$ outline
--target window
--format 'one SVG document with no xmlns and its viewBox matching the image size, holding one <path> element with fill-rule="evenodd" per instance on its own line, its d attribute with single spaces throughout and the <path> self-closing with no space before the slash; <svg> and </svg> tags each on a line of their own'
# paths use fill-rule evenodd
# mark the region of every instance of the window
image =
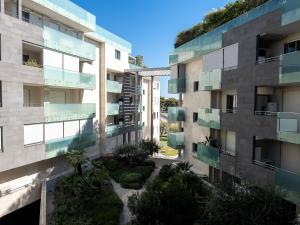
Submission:
<svg viewBox="0 0 300 225">
<path fill-rule="evenodd" d="M 30 145 L 34 144 L 43 143 L 44 141 L 44 124 L 34 124 L 30 125 L 24 125 L 24 145 Z"/>
<path fill-rule="evenodd" d="M 145 95 L 145 89 L 143 89 L 143 95 Z"/>
<path fill-rule="evenodd" d="M 126 144 L 126 133 L 124 133 L 123 136 L 123 144 Z"/>
<path fill-rule="evenodd" d="M 236 111 L 237 106 L 236 105 L 236 95 L 227 95 L 226 98 L 226 112 L 229 113 L 235 113 Z"/>
<path fill-rule="evenodd" d="M 110 74 L 107 74 L 107 80 L 110 80 Z"/>
<path fill-rule="evenodd" d="M 193 121 L 194 123 L 198 121 L 198 113 L 195 113 L 194 111 L 193 116 Z"/>
<path fill-rule="evenodd" d="M 159 90 L 159 83 L 157 83 L 157 90 Z"/>
<path fill-rule="evenodd" d="M 284 46 L 284 52 L 285 54 L 297 51 L 300 51 L 300 40 L 296 41 L 295 41 L 288 43 L 287 42 Z"/>
<path fill-rule="evenodd" d="M 199 82 L 197 81 L 195 82 L 194 83 L 194 89 L 193 87 L 194 91 L 194 92 L 198 91 L 199 87 Z"/>
<path fill-rule="evenodd" d="M 153 89 L 156 90 L 156 82 L 154 82 L 153 85 Z"/>
<path fill-rule="evenodd" d="M 0 152 L 3 152 L 3 127 L 0 127 Z"/>
<path fill-rule="evenodd" d="M 156 118 L 158 119 L 158 112 L 155 114 L 157 114 Z"/>
<path fill-rule="evenodd" d="M 131 143 L 131 133 L 129 131 L 128 136 L 128 143 Z"/>
<path fill-rule="evenodd" d="M 193 153 L 197 153 L 197 144 L 196 143 L 192 143 L 192 151 Z"/>
<path fill-rule="evenodd" d="M 121 60 L 121 52 L 119 50 L 115 50 L 115 59 L 120 60 Z"/>
<path fill-rule="evenodd" d="M 143 111 L 145 111 L 145 106 L 143 106 Z"/>
<path fill-rule="evenodd" d="M 30 13 L 25 11 L 22 11 L 22 20 L 29 23 L 30 21 Z"/>
<path fill-rule="evenodd" d="M 155 119 L 156 115 L 156 113 L 153 113 L 153 119 Z"/>
</svg>

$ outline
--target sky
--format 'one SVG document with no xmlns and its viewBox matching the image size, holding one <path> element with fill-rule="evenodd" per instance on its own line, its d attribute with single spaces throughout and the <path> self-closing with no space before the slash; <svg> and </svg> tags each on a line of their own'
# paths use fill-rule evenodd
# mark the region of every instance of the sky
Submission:
<svg viewBox="0 0 300 225">
<path fill-rule="evenodd" d="M 163 67 L 168 66 L 168 54 L 172 49 L 177 35 L 180 31 L 185 30 L 191 27 L 202 20 L 203 16 L 214 9 L 221 7 L 233 0 L 71 0 L 75 3 L 97 16 L 97 24 L 106 29 L 131 42 L 133 46 L 133 50 L 132 55 L 143 55 L 145 65 L 149 67 Z M 161 78 L 161 96 L 168 97 L 174 97 L 168 94 L 167 81 L 170 78 Z"/>
</svg>

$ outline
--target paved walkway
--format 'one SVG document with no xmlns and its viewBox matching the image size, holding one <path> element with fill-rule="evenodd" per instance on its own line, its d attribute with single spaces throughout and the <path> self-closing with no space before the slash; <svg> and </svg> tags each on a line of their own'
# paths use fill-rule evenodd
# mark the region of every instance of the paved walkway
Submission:
<svg viewBox="0 0 300 225">
<path fill-rule="evenodd" d="M 115 191 L 118 195 L 122 201 L 124 205 L 123 208 L 123 212 L 122 212 L 120 221 L 121 221 L 120 225 L 124 225 L 131 221 L 131 214 L 128 207 L 127 206 L 128 201 L 128 197 L 135 193 L 140 193 L 144 190 L 145 186 L 141 189 L 140 190 L 126 189 L 122 188 L 120 184 L 113 181 L 112 182 L 113 186 Z M 156 177 L 159 172 L 160 169 L 163 165 L 172 163 L 175 160 L 160 159 L 154 158 L 151 160 L 155 161 L 156 165 L 156 167 L 154 171 L 148 180 L 148 182 L 152 180 L 155 176 Z"/>
</svg>

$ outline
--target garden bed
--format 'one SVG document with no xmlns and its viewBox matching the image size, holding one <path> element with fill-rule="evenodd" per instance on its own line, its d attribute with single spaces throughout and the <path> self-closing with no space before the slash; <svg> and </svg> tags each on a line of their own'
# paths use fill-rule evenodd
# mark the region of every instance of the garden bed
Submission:
<svg viewBox="0 0 300 225">
<path fill-rule="evenodd" d="M 95 169 L 82 174 L 84 175 L 75 174 L 62 178 L 57 182 L 54 193 L 54 211 L 50 216 L 50 225 L 101 225 L 119 225 L 119 219 L 123 207 L 123 203 L 114 191 L 108 173 L 103 169 Z"/>
<path fill-rule="evenodd" d="M 111 177 L 114 180 L 118 183 L 120 183 L 123 188 L 134 189 L 140 189 L 146 181 L 151 175 L 154 170 L 156 164 L 152 161 L 147 160 L 136 164 L 137 165 L 130 165 L 123 161 L 113 157 L 109 157 L 111 158 L 102 158 L 103 163 L 107 170 L 108 170 Z"/>
</svg>

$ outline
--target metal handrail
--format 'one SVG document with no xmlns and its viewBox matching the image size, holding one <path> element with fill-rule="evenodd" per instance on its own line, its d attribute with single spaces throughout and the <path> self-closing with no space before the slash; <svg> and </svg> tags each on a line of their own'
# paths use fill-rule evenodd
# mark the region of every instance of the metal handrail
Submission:
<svg viewBox="0 0 300 225">
<path fill-rule="evenodd" d="M 271 57 L 259 60 L 256 60 L 256 64 L 263 64 L 272 62 L 279 61 L 281 56 L 273 56 L 275 57 Z"/>
<path fill-rule="evenodd" d="M 255 115 L 264 116 L 277 116 L 278 112 L 264 111 L 255 111 Z"/>
</svg>

